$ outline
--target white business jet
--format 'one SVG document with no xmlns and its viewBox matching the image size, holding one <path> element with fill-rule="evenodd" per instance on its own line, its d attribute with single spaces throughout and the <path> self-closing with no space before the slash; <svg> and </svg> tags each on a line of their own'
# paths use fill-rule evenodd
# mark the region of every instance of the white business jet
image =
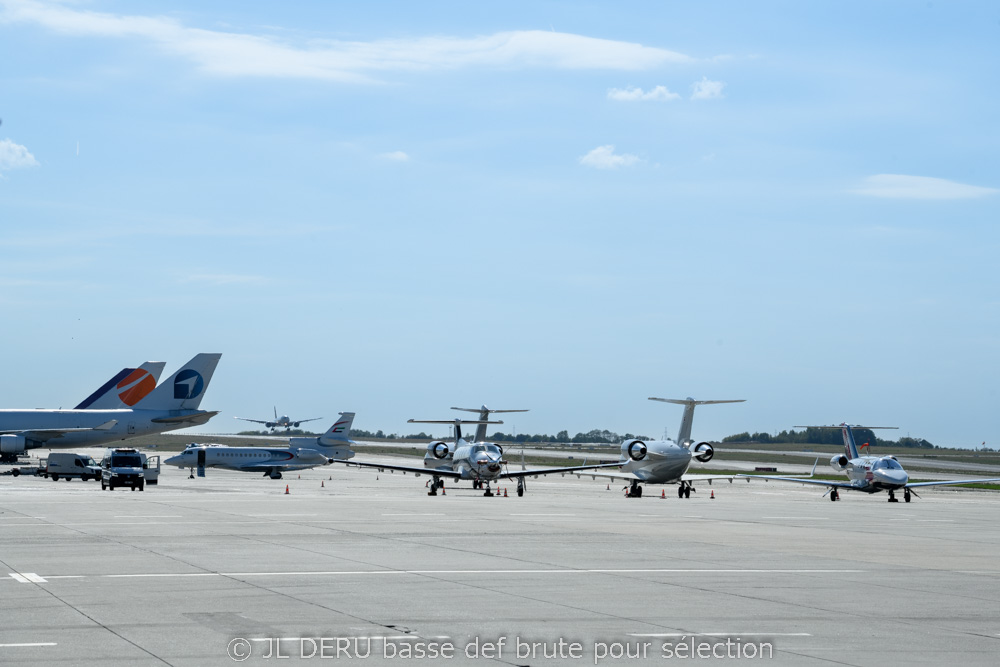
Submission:
<svg viewBox="0 0 1000 667">
<path fill-rule="evenodd" d="M 912 489 L 933 486 L 943 486 L 976 483 L 999 482 L 1000 478 L 921 482 L 911 483 L 906 472 L 894 456 L 861 456 L 856 444 L 853 429 L 894 429 L 898 427 L 877 427 L 852 425 L 843 423 L 839 425 L 806 427 L 798 425 L 794 428 L 826 428 L 841 429 L 846 453 L 835 455 L 831 458 L 830 465 L 834 470 L 845 473 L 850 481 L 845 483 L 841 482 L 785 477 L 774 477 L 755 475 L 737 475 L 741 477 L 771 479 L 780 481 L 819 485 L 829 487 L 824 496 L 829 494 L 832 501 L 840 500 L 840 490 L 858 491 L 871 494 L 887 490 L 889 502 L 899 502 L 894 493 L 902 489 L 905 502 L 911 502 L 911 495 L 918 495 Z"/>
<path fill-rule="evenodd" d="M 235 447 L 218 444 L 191 444 L 181 454 L 167 459 L 163 463 L 189 469 L 199 477 L 205 477 L 205 468 L 214 467 L 237 471 L 262 473 L 266 478 L 281 479 L 283 472 L 307 469 L 322 465 L 327 465 L 338 459 L 345 460 L 355 456 L 350 446 L 354 443 L 348 437 L 355 413 L 343 412 L 338 420 L 321 436 L 312 438 L 308 437 L 290 438 L 288 447 L 280 448 L 247 446 Z"/>
</svg>

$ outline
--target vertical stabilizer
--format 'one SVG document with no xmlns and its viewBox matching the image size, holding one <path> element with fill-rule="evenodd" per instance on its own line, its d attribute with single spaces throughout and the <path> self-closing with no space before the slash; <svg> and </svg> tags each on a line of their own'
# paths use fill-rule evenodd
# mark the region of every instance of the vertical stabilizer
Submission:
<svg viewBox="0 0 1000 667">
<path fill-rule="evenodd" d="M 352 442 L 349 438 L 349 434 L 355 416 L 355 412 L 340 412 L 340 416 L 330 428 L 321 436 L 316 441 L 321 445 L 330 446 L 344 444 L 348 444 Z"/>
<path fill-rule="evenodd" d="M 218 353 L 200 353 L 158 386 L 134 407 L 141 409 L 170 410 L 198 409 L 220 359 L 222 355 Z"/>
<path fill-rule="evenodd" d="M 845 423 L 841 425 L 844 444 L 845 446 L 845 453 L 849 460 L 851 460 L 859 458 L 859 452 L 854 437 L 852 426 Z"/>
<path fill-rule="evenodd" d="M 465 408 L 453 407 L 450 409 L 468 412 L 479 413 L 479 423 L 476 430 L 474 442 L 486 442 L 487 438 L 487 426 L 490 413 L 503 413 L 526 412 L 530 410 L 524 409 L 490 409 L 484 405 L 479 408 Z"/>
<path fill-rule="evenodd" d="M 155 362 L 147 361 L 138 368 L 126 368 L 122 370 L 73 409 L 81 410 L 88 409 L 95 410 L 131 408 L 153 391 L 165 365 L 165 362 Z"/>
<path fill-rule="evenodd" d="M 650 397 L 648 400 L 663 402 L 682 405 L 685 407 L 677 439 L 677 444 L 686 447 L 692 443 L 691 436 L 694 408 L 698 405 L 730 403 L 744 402 L 746 399 L 724 400 L 695 400 L 689 397 L 686 399 L 670 399 Z"/>
</svg>

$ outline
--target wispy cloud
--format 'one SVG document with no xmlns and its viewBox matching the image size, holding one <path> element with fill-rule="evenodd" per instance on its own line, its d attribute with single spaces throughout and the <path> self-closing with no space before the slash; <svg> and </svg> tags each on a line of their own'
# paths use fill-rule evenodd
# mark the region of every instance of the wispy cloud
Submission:
<svg viewBox="0 0 1000 667">
<path fill-rule="evenodd" d="M 21 168 L 39 166 L 38 162 L 25 146 L 17 144 L 9 139 L 0 140 L 0 172 Z"/>
<path fill-rule="evenodd" d="M 614 169 L 631 166 L 642 161 L 638 156 L 630 154 L 615 154 L 614 149 L 614 145 L 604 145 L 596 148 L 579 158 L 579 162 L 585 166 L 601 169 Z"/>
<path fill-rule="evenodd" d="M 6 0 L 0 13 L 0 22 L 38 25 L 52 31 L 70 35 L 145 40 L 168 53 L 190 60 L 203 70 L 214 75 L 321 79 L 337 81 L 370 81 L 372 72 L 454 69 L 464 67 L 516 67 L 535 68 L 641 70 L 672 63 L 692 63 L 693 58 L 674 51 L 633 43 L 541 30 L 510 31 L 468 38 L 442 36 L 360 42 L 309 40 L 300 45 L 286 42 L 272 35 L 217 31 L 189 27 L 170 17 L 125 15 L 95 12 L 29 0 Z"/>
<path fill-rule="evenodd" d="M 868 177 L 862 187 L 851 191 L 857 194 L 886 198 L 907 199 L 926 199 L 943 200 L 976 198 L 996 194 L 999 189 L 964 184 L 940 178 L 893 174 L 881 174 Z"/>
<path fill-rule="evenodd" d="M 720 99 L 724 97 L 723 90 L 725 83 L 720 81 L 713 81 L 703 77 L 701 81 L 696 82 L 691 86 L 692 90 L 691 100 L 701 100 Z"/>
<path fill-rule="evenodd" d="M 622 89 L 613 88 L 608 90 L 607 97 L 612 100 L 621 101 L 666 101 L 680 99 L 681 96 L 668 90 L 665 86 L 660 85 L 646 91 L 638 87 L 629 87 Z"/>
<path fill-rule="evenodd" d="M 381 156 L 384 159 L 400 162 L 406 162 L 410 160 L 410 156 L 406 153 L 402 151 L 395 151 L 381 154 Z"/>
</svg>

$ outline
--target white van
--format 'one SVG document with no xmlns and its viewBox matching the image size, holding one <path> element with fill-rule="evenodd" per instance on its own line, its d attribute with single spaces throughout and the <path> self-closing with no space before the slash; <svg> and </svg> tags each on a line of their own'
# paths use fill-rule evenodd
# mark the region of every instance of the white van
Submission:
<svg viewBox="0 0 1000 667">
<path fill-rule="evenodd" d="M 55 481 L 62 478 L 68 481 L 74 478 L 79 478 L 85 482 L 91 479 L 99 480 L 101 476 L 100 467 L 91 456 L 74 453 L 62 452 L 54 452 L 49 454 L 45 462 L 43 475 Z"/>
<path fill-rule="evenodd" d="M 104 458 L 101 463 L 102 479 L 102 490 L 113 490 L 117 487 L 129 487 L 133 490 L 143 491 L 145 484 L 146 455 L 133 448 L 113 448 L 107 450 Z"/>
</svg>

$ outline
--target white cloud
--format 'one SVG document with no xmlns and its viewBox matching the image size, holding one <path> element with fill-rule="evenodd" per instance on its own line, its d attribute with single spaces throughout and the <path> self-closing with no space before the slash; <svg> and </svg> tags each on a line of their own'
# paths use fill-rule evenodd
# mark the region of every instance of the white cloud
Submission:
<svg viewBox="0 0 1000 667">
<path fill-rule="evenodd" d="M 394 152 L 385 153 L 380 156 L 386 159 L 394 161 L 405 162 L 411 160 L 410 156 L 406 153 L 402 151 L 392 151 Z"/>
<path fill-rule="evenodd" d="M 190 60 L 207 73 L 224 76 L 288 77 L 348 81 L 368 81 L 370 72 L 381 71 L 449 69 L 476 66 L 640 70 L 671 63 L 686 63 L 694 61 L 688 55 L 638 44 L 542 30 L 511 31 L 469 38 L 433 37 L 355 42 L 312 40 L 302 45 L 290 44 L 268 35 L 215 31 L 189 27 L 172 18 L 161 16 L 132 16 L 79 10 L 66 6 L 27 0 L 7 0 L 0 12 L 0 22 L 34 24 L 62 34 L 144 40 L 167 52 Z"/>
<path fill-rule="evenodd" d="M 641 160 L 638 156 L 630 154 L 614 154 L 614 145 L 604 145 L 594 149 L 585 155 L 579 158 L 579 162 L 585 166 L 601 169 L 615 169 L 623 167 L 631 166 L 640 162 Z"/>
<path fill-rule="evenodd" d="M 4 139 L 0 141 L 0 172 L 7 171 L 14 169 L 39 166 L 38 162 L 25 146 L 17 144 L 9 139 Z"/>
<path fill-rule="evenodd" d="M 707 77 L 703 77 L 701 81 L 695 82 L 692 86 L 692 100 L 698 100 L 721 99 L 723 95 L 724 82 L 707 80 Z"/>
<path fill-rule="evenodd" d="M 671 92 L 664 86 L 660 85 L 653 88 L 647 92 L 638 87 L 628 87 L 624 89 L 619 89 L 615 88 L 609 89 L 607 95 L 608 99 L 619 101 L 667 101 L 681 98 L 679 94 Z"/>
<path fill-rule="evenodd" d="M 867 177 L 864 186 L 852 191 L 857 194 L 887 198 L 910 199 L 964 199 L 980 197 L 995 194 L 1000 190 L 993 188 L 968 185 L 940 178 L 892 174 L 880 174 Z"/>
</svg>

